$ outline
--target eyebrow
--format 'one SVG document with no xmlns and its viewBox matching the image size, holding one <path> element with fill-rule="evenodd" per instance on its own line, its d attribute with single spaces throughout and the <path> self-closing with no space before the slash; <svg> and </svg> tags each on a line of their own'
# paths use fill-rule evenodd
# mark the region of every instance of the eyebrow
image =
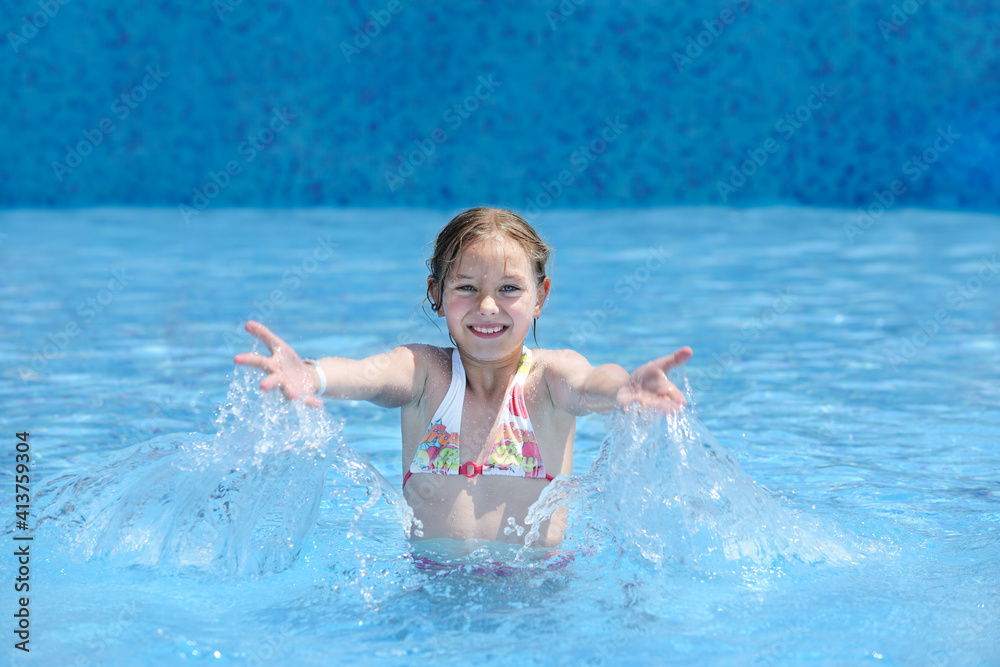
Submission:
<svg viewBox="0 0 1000 667">
<path fill-rule="evenodd" d="M 474 280 L 476 277 L 463 274 L 458 274 L 454 276 L 454 279 L 459 280 Z M 500 279 L 504 280 L 523 279 L 523 276 L 507 274 Z"/>
</svg>

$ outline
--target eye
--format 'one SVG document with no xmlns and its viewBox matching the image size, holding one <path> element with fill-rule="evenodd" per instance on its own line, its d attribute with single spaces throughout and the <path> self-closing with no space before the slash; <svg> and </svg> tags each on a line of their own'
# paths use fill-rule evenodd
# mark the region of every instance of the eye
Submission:
<svg viewBox="0 0 1000 667">
<path fill-rule="evenodd" d="M 504 285 L 501 289 L 501 291 L 509 294 L 517 292 L 521 290 L 520 286 L 514 285 Z"/>
<path fill-rule="evenodd" d="M 476 289 L 471 285 L 465 284 L 461 285 L 459 285 L 454 288 L 459 291 L 465 291 L 472 290 Z"/>
</svg>

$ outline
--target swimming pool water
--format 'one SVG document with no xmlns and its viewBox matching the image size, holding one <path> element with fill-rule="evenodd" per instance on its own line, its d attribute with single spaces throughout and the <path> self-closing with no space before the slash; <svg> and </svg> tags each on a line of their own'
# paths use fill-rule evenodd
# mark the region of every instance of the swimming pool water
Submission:
<svg viewBox="0 0 1000 667">
<path fill-rule="evenodd" d="M 541 347 L 577 349 L 594 363 L 617 362 L 629 368 L 688 344 L 696 351 L 685 372 L 699 418 L 683 423 L 610 423 L 594 416 L 578 420 L 575 479 L 553 487 L 577 516 L 566 547 L 586 550 L 562 568 L 538 567 L 507 554 L 473 554 L 473 564 L 502 559 L 515 569 L 499 576 L 470 567 L 438 572 L 414 568 L 390 488 L 401 482 L 398 414 L 363 403 L 327 403 L 325 415 L 312 415 L 252 391 L 253 375 L 235 372 L 231 356 L 252 346 L 241 324 L 259 318 L 305 355 L 361 357 L 406 342 L 449 343 L 419 309 L 433 235 L 455 212 L 418 210 L 208 210 L 188 226 L 172 208 L 0 212 L 0 336 L 5 526 L 3 614 L 15 613 L 13 534 L 14 433 L 31 431 L 32 489 L 57 476 L 80 482 L 63 496 L 73 508 L 39 528 L 32 546 L 31 654 L 4 647 L 0 659 L 11 664 L 169 664 L 196 661 L 224 664 L 461 664 L 471 659 L 517 664 L 996 664 L 1000 659 L 1000 390 L 999 217 L 909 209 L 888 212 L 860 232 L 854 212 L 803 208 L 703 208 L 553 212 L 531 220 L 555 247 L 552 295 L 537 328 Z"/>
</svg>

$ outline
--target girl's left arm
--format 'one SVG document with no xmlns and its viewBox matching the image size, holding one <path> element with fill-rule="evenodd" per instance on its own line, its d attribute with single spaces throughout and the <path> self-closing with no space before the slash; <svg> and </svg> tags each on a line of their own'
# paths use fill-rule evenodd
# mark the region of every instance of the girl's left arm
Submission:
<svg viewBox="0 0 1000 667">
<path fill-rule="evenodd" d="M 684 363 L 692 357 L 693 353 L 690 347 L 684 347 L 671 354 L 643 364 L 630 374 L 622 367 L 616 364 L 607 364 L 597 367 L 592 367 L 583 356 L 571 350 L 552 351 L 552 362 L 547 366 L 545 378 L 554 403 L 567 412 L 574 415 L 608 412 L 635 403 L 669 413 L 679 411 L 686 403 L 683 393 L 667 378 L 667 371 Z"/>
</svg>

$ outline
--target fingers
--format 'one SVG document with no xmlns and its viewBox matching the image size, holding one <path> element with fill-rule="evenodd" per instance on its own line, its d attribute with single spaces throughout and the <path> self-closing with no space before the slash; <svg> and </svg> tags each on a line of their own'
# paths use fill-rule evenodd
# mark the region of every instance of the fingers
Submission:
<svg viewBox="0 0 1000 667">
<path fill-rule="evenodd" d="M 259 385 L 262 391 L 270 391 L 280 386 L 286 398 L 292 400 L 299 398 L 300 392 L 298 388 L 289 381 L 287 375 L 279 373 L 271 373 L 264 378 Z"/>
<path fill-rule="evenodd" d="M 693 356 L 693 352 L 690 347 L 685 346 L 671 354 L 648 362 L 638 368 L 633 375 L 638 374 L 652 370 L 659 370 L 665 375 L 669 370 L 685 363 Z"/>
<path fill-rule="evenodd" d="M 258 368 L 268 373 L 259 385 L 261 390 L 267 392 L 280 386 L 287 400 L 296 400 L 300 398 L 299 391 L 291 387 L 286 374 L 280 371 L 280 364 L 273 358 L 254 353 L 242 353 L 234 356 L 234 363 Z M 246 323 L 245 327 L 247 331 L 265 343 L 272 352 L 287 345 L 264 325 L 251 320 Z M 301 398 L 308 407 L 319 408 L 323 405 L 322 399 L 316 396 L 306 396 Z"/>
<path fill-rule="evenodd" d="M 620 408 L 624 408 L 631 404 L 636 404 L 645 409 L 652 409 L 669 414 L 682 411 L 687 404 L 686 398 L 676 386 L 665 380 L 666 384 L 654 390 L 637 389 L 624 391 L 617 397 L 616 402 Z"/>
<path fill-rule="evenodd" d="M 672 354 L 658 359 L 655 363 L 665 372 L 672 368 L 676 367 L 685 363 L 693 356 L 693 352 L 690 347 L 686 346 L 676 351 Z"/>
<path fill-rule="evenodd" d="M 666 388 L 666 398 L 681 405 L 686 405 L 687 403 L 685 396 L 673 383 L 667 380 L 669 387 Z"/>
<path fill-rule="evenodd" d="M 276 374 L 270 374 L 262 381 L 259 386 L 261 390 L 266 392 L 280 386 L 286 399 L 293 401 L 301 398 L 306 405 L 313 408 L 319 408 L 323 406 L 323 402 L 321 398 L 313 395 L 309 396 L 301 397 L 298 391 L 285 386 L 281 381 L 283 376 Z"/>
<path fill-rule="evenodd" d="M 234 357 L 234 363 L 241 365 L 247 365 L 262 369 L 263 370 L 267 370 L 267 363 L 270 358 L 258 354 L 250 353 L 242 353 Z"/>
<path fill-rule="evenodd" d="M 273 373 L 266 376 L 264 380 L 259 385 L 262 391 L 270 391 L 276 387 L 283 386 L 280 375 Z"/>
<path fill-rule="evenodd" d="M 648 400 L 654 404 L 663 401 L 669 401 L 683 406 L 687 404 L 687 400 L 683 393 L 676 385 L 666 378 L 662 378 L 662 382 L 656 387 L 650 390 L 647 396 Z"/>
<path fill-rule="evenodd" d="M 631 402 L 636 403 L 642 410 L 652 410 L 668 415 L 677 414 L 683 411 L 686 405 L 686 401 L 682 400 L 675 400 L 669 397 L 636 396 Z M 620 404 L 623 409 L 626 406 Z"/>
<path fill-rule="evenodd" d="M 637 402 L 644 406 L 657 404 L 664 401 L 682 406 L 687 405 L 687 400 L 683 392 L 672 382 L 666 376 L 665 372 L 659 371 L 654 375 L 645 377 L 645 381 L 641 383 L 637 382 L 630 385 L 632 389 L 626 395 L 626 402 Z"/>
<path fill-rule="evenodd" d="M 668 415 L 681 413 L 686 405 L 686 401 L 683 403 L 679 403 L 672 401 L 657 401 L 652 407 L 663 413 Z"/>
<path fill-rule="evenodd" d="M 637 401 L 642 409 L 651 409 L 668 415 L 682 412 L 687 403 L 682 396 L 677 399 L 671 396 L 662 396 L 658 397 L 643 397 L 641 400 Z"/>
<path fill-rule="evenodd" d="M 282 347 L 286 345 L 283 340 L 278 337 L 264 325 L 255 321 L 251 320 L 246 323 L 245 327 L 246 331 L 256 337 L 267 345 L 268 349 L 273 352 L 277 348 Z"/>
</svg>

